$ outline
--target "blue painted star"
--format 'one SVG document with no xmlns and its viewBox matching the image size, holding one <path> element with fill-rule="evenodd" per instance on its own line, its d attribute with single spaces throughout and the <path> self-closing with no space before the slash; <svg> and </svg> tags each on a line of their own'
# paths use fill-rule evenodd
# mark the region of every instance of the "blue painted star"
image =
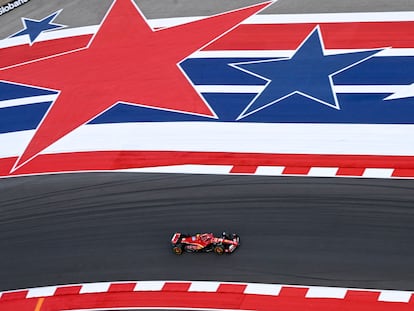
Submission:
<svg viewBox="0 0 414 311">
<path fill-rule="evenodd" d="M 382 49 L 332 55 L 325 55 L 323 43 L 318 25 L 303 42 L 292 57 L 288 59 L 275 59 L 260 61 L 245 62 L 233 64 L 231 66 L 260 78 L 264 79 L 267 83 L 263 91 L 257 95 L 240 115 L 238 120 L 257 112 L 269 106 L 279 102 L 295 94 L 299 94 L 329 107 L 340 110 L 340 108 L 336 94 L 333 89 L 333 76 L 358 64 L 370 58 Z"/>
<path fill-rule="evenodd" d="M 11 37 L 21 36 L 22 35 L 29 35 L 30 39 L 30 44 L 32 44 L 38 37 L 41 33 L 47 31 L 62 28 L 67 26 L 58 24 L 52 22 L 62 10 L 60 10 L 46 17 L 41 20 L 35 20 L 27 18 L 22 18 L 22 21 L 25 27 L 25 28 L 18 32 L 12 35 Z"/>
</svg>

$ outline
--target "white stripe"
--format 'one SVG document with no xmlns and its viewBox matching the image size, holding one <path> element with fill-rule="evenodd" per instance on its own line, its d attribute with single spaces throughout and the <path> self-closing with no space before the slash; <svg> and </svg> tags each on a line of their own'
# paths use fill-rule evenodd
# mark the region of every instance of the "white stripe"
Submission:
<svg viewBox="0 0 414 311">
<path fill-rule="evenodd" d="M 49 297 L 54 295 L 57 288 L 57 286 L 52 286 L 48 287 L 45 287 L 29 289 L 28 293 L 26 297 L 27 298 L 28 298 Z"/>
<path fill-rule="evenodd" d="M 110 282 L 103 282 L 99 283 L 96 283 L 84 284 L 80 290 L 80 294 L 93 293 L 98 293 L 107 292 L 111 284 Z"/>
<path fill-rule="evenodd" d="M 216 175 L 229 174 L 233 166 L 229 165 L 172 165 L 170 166 L 162 166 L 143 168 L 138 168 L 118 170 L 116 171 L 127 172 L 152 173 L 163 173 L 192 174 L 196 173 L 197 174 L 214 174 Z"/>
<path fill-rule="evenodd" d="M 391 177 L 394 170 L 392 169 L 388 169 L 380 168 L 382 169 L 376 168 L 366 168 L 362 176 L 364 177 L 373 178 L 387 178 Z"/>
<path fill-rule="evenodd" d="M 368 12 L 336 13 L 327 13 L 305 14 L 265 14 L 253 15 L 243 22 L 243 24 L 264 24 L 281 23 L 285 24 L 302 23 L 332 23 L 355 22 L 383 22 L 414 21 L 414 11 L 402 11 L 400 12 Z"/>
<path fill-rule="evenodd" d="M 368 94 L 375 93 L 382 94 L 394 93 L 404 91 L 407 87 L 407 85 L 334 85 L 334 89 L 335 93 L 349 93 Z M 265 85 L 196 85 L 195 87 L 199 93 L 260 93 L 265 89 Z"/>
<path fill-rule="evenodd" d="M 402 291 L 383 290 L 380 294 L 378 300 L 380 301 L 391 302 L 395 302 L 408 303 L 410 300 L 413 294 L 412 292 Z"/>
<path fill-rule="evenodd" d="M 308 176 L 319 177 L 335 177 L 338 170 L 338 168 L 332 167 L 312 167 L 309 172 L 308 175 Z"/>
<path fill-rule="evenodd" d="M 206 51 L 199 51 L 195 52 L 188 57 L 190 58 L 291 58 L 295 54 L 296 50 L 215 50 L 208 50 Z M 375 57 L 383 57 L 406 56 L 414 56 L 414 48 L 386 48 L 376 54 L 375 53 Z M 324 55 L 333 55 L 351 53 L 369 50 L 370 49 L 328 49 L 324 51 Z"/>
<path fill-rule="evenodd" d="M 188 291 L 191 292 L 216 292 L 221 283 L 217 282 L 211 282 L 207 281 L 203 282 L 202 281 L 198 281 L 196 282 L 192 282 L 190 287 Z"/>
<path fill-rule="evenodd" d="M 84 151 L 133 150 L 209 152 L 243 152 L 274 153 L 360 155 L 397 155 L 414 156 L 414 145 L 411 139 L 414 135 L 414 125 L 374 124 L 282 124 L 201 122 L 145 122 L 143 123 L 133 123 L 90 125 L 80 127 L 45 150 L 43 153 L 77 152 Z M 35 131 L 0 134 L 0 157 L 6 157 L 20 155 L 24 150 Z"/>
<path fill-rule="evenodd" d="M 258 93 L 263 91 L 265 87 L 266 86 L 254 85 L 197 85 L 195 86 L 194 86 L 198 92 L 203 93 Z"/>
<path fill-rule="evenodd" d="M 165 284 L 165 281 L 143 281 L 141 282 L 137 282 L 136 287 L 135 285 L 134 291 L 161 291 Z"/>
<path fill-rule="evenodd" d="M 12 107 L 17 106 L 32 104 L 37 103 L 52 102 L 56 99 L 57 95 L 40 95 L 42 96 L 37 96 L 21 98 L 9 100 L 6 100 L 0 101 L 0 108 Z"/>
<path fill-rule="evenodd" d="M 261 284 L 249 283 L 246 288 L 244 292 L 244 294 L 250 294 L 265 295 L 278 296 L 282 288 L 282 286 L 281 285 L 271 284 Z"/>
<path fill-rule="evenodd" d="M 343 288 L 317 287 L 310 287 L 307 292 L 305 297 L 308 298 L 329 298 L 344 299 L 345 296 L 347 292 L 347 289 Z"/>
<path fill-rule="evenodd" d="M 258 166 L 255 172 L 256 176 L 257 175 L 278 176 L 283 175 L 284 166 Z"/>
</svg>

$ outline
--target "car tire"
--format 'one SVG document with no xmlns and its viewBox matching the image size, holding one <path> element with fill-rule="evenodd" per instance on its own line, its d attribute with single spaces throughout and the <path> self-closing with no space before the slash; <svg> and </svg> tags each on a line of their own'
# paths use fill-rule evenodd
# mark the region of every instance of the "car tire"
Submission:
<svg viewBox="0 0 414 311">
<path fill-rule="evenodd" d="M 216 245 L 214 248 L 214 252 L 218 255 L 223 255 L 225 251 L 225 250 L 223 246 L 224 245 Z"/>
<path fill-rule="evenodd" d="M 182 245 L 177 245 L 173 246 L 172 250 L 175 255 L 180 255 L 184 252 L 183 251 Z"/>
</svg>

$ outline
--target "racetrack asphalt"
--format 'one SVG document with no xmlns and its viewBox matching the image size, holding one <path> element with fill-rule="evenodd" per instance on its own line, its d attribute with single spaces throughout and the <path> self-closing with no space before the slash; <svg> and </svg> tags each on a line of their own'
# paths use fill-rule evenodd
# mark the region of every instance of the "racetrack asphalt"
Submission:
<svg viewBox="0 0 414 311">
<path fill-rule="evenodd" d="M 396 180 L 234 176 L 114 173 L 92 173 L 13 178 L 1 180 L 0 199 L 0 290 L 85 282 L 134 280 L 214 280 L 389 289 L 414 290 L 414 251 L 411 244 L 414 239 L 414 180 Z M 192 232 L 204 231 L 218 233 L 223 230 L 240 233 L 242 245 L 233 255 L 218 256 L 214 254 L 186 254 L 179 256 L 173 255 L 168 242 L 175 231 Z"/>
<path fill-rule="evenodd" d="M 394 180 L 234 176 L 177 175 L 112 173 L 95 173 L 12 178 L 0 180 L 0 290 L 73 283 L 126 280 L 209 280 L 259 282 L 369 288 L 414 290 L 414 252 L 412 246 L 414 235 L 414 180 Z M 71 26 L 81 26 L 99 23 L 112 1 L 104 0 L 72 1 L 60 0 L 32 0 L 27 4 L 0 17 L 0 36 L 4 38 L 22 29 L 21 16 L 40 19 L 64 7 L 55 22 Z M 223 230 L 238 232 L 242 239 L 242 247 L 234 255 L 218 257 L 213 254 L 188 254 L 178 257 L 171 253 L 168 241 L 175 230 L 190 232 L 207 231 L 219 233 Z M 367 11 L 414 11 L 412 0 L 319 1 L 280 0 L 264 13 L 362 12 Z M 188 4 L 190 0 L 146 1 L 137 1 L 147 18 L 212 14 L 260 1 L 237 1 L 235 5 L 223 6 L 224 1 L 214 0 L 197 1 L 197 8 Z"/>
</svg>

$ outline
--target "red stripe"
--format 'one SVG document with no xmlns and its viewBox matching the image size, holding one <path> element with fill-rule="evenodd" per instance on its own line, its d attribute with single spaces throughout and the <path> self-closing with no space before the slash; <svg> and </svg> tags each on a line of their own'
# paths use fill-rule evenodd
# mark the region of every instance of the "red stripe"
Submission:
<svg viewBox="0 0 414 311">
<path fill-rule="evenodd" d="M 92 36 L 90 35 L 79 36 L 59 39 L 36 42 L 31 46 L 28 44 L 0 49 L 2 57 L 0 57 L 0 68 L 22 63 L 57 54 L 66 52 L 84 47 L 88 44 Z"/>
<path fill-rule="evenodd" d="M 414 22 L 352 22 L 347 23 L 319 23 L 325 48 L 330 49 L 358 49 L 362 48 L 366 49 L 391 47 L 396 48 L 412 48 L 414 35 Z M 258 25 L 248 24 L 242 25 L 212 44 L 205 49 L 208 50 L 295 50 L 304 40 L 316 26 L 316 23 L 306 23 L 302 24 L 272 24 Z"/>
<path fill-rule="evenodd" d="M 57 288 L 54 294 L 55 296 L 70 295 L 74 295 L 79 294 L 82 287 L 81 285 L 73 285 L 75 286 L 71 286 L 59 287 Z"/>
<path fill-rule="evenodd" d="M 414 177 L 414 156 L 386 156 L 364 155 L 330 155 L 300 154 L 268 154 L 246 153 L 200 152 L 194 152 L 146 151 L 103 151 L 101 152 L 85 152 L 48 155 L 40 155 L 16 171 L 11 175 L 34 174 L 57 172 L 80 171 L 110 170 L 192 164 L 219 165 L 229 165 L 239 167 L 234 171 L 243 172 L 242 167 L 246 167 L 245 172 L 249 173 L 253 171 L 252 167 L 263 166 L 286 166 L 284 174 L 307 174 L 310 167 L 339 167 L 338 175 L 349 175 L 360 176 L 365 168 L 386 168 L 397 169 L 393 176 L 401 176 L 398 174 L 406 174 L 401 177 Z M 8 176 L 11 169 L 17 158 L 0 159 L 0 176 Z"/>
<path fill-rule="evenodd" d="M 325 47 L 331 49 L 382 48 L 386 47 L 403 48 L 413 48 L 414 22 L 357 22 L 335 23 L 319 23 L 321 29 Z M 266 24 L 262 25 L 252 24 L 243 24 L 210 45 L 204 50 L 295 50 L 314 28 L 318 23 L 301 23 L 297 24 Z M 66 38 L 37 42 L 32 45 L 20 45 L 1 49 L 0 68 L 49 56 L 85 47 L 93 35 L 81 35 Z"/>
</svg>

